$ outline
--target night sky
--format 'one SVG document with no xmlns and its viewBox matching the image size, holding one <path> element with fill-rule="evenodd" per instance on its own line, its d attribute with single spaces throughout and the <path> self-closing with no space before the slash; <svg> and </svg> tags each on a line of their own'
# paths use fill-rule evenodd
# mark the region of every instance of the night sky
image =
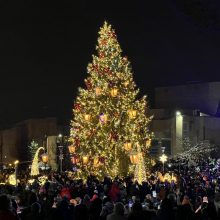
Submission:
<svg viewBox="0 0 220 220">
<path fill-rule="evenodd" d="M 133 69 L 135 82 L 140 89 L 142 94 L 148 94 L 153 107 L 153 89 L 157 86 L 182 84 L 194 81 L 220 81 L 220 0 L 185 0 L 125 1 L 113 0 L 109 1 L 73 0 L 60 1 L 30 0 L 1 0 L 0 5 L 0 74 L 1 78 L 0 95 L 0 128 L 5 128 L 19 121 L 33 117 L 56 116 L 61 124 L 69 124 L 73 103 L 79 86 L 84 86 L 84 80 L 87 75 L 86 68 L 95 50 L 99 28 L 103 25 L 105 19 L 110 22 L 115 30 L 124 53 L 131 62 Z"/>
</svg>

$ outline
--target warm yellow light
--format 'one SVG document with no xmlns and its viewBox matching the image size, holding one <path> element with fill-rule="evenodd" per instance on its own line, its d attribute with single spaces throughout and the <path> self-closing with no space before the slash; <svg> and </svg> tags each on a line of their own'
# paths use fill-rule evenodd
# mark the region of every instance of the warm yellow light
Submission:
<svg viewBox="0 0 220 220">
<path fill-rule="evenodd" d="M 146 147 L 150 147 L 151 143 L 151 139 L 150 138 L 146 140 Z"/>
<path fill-rule="evenodd" d="M 130 151 L 132 148 L 132 143 L 131 142 L 128 142 L 124 143 L 124 148 L 126 151 Z"/>
<path fill-rule="evenodd" d="M 101 90 L 102 92 L 101 88 L 97 87 L 95 89 L 95 93 L 97 96 L 101 95 Z"/>
<path fill-rule="evenodd" d="M 137 111 L 133 109 L 132 109 L 128 111 L 128 116 L 129 114 L 130 119 L 135 119 L 137 115 Z"/>
<path fill-rule="evenodd" d="M 99 165 L 99 158 L 97 157 L 95 157 L 93 161 L 95 167 L 98 167 Z"/>
<path fill-rule="evenodd" d="M 90 114 L 86 114 L 85 113 L 84 118 L 86 121 L 90 121 L 91 117 L 91 115 Z"/>
<path fill-rule="evenodd" d="M 83 163 L 84 165 L 88 164 L 89 160 L 89 157 L 85 155 L 86 156 L 82 156 Z"/>
<path fill-rule="evenodd" d="M 71 154 L 75 153 L 75 146 L 71 145 L 69 146 L 68 147 L 69 153 Z"/>
<path fill-rule="evenodd" d="M 16 160 L 14 163 L 16 166 L 19 162 L 19 160 Z"/>
<path fill-rule="evenodd" d="M 48 154 L 46 153 L 42 154 L 41 156 L 43 163 L 47 163 L 48 161 Z"/>
<path fill-rule="evenodd" d="M 166 156 L 168 155 L 163 154 L 160 156 L 160 160 L 163 164 L 164 163 L 166 162 L 168 157 Z"/>
<path fill-rule="evenodd" d="M 126 88 L 129 84 L 129 81 L 127 81 L 124 83 L 124 84 Z"/>
<path fill-rule="evenodd" d="M 112 97 L 116 97 L 118 94 L 118 89 L 117 88 L 113 88 L 113 90 L 112 88 L 110 92 Z"/>
<path fill-rule="evenodd" d="M 138 162 L 138 154 L 137 153 L 134 153 L 130 154 L 130 160 L 132 164 L 137 164 Z"/>
</svg>

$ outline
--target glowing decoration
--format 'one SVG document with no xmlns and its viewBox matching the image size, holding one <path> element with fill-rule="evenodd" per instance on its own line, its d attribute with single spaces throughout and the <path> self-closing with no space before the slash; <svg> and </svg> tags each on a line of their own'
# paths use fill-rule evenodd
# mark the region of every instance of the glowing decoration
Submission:
<svg viewBox="0 0 220 220">
<path fill-rule="evenodd" d="M 85 113 L 84 118 L 86 121 L 90 121 L 91 117 L 91 115 L 90 114 L 86 114 Z"/>
<path fill-rule="evenodd" d="M 161 162 L 164 163 L 166 162 L 168 157 L 166 156 L 168 155 L 162 154 L 159 159 L 160 159 Z"/>
<path fill-rule="evenodd" d="M 100 165 L 99 160 L 98 156 L 97 158 L 96 156 L 93 161 L 94 167 L 98 167 Z"/>
<path fill-rule="evenodd" d="M 151 145 L 151 139 L 150 138 L 146 140 L 146 147 L 150 147 Z"/>
<path fill-rule="evenodd" d="M 69 146 L 68 147 L 69 153 L 71 154 L 75 153 L 75 148 L 76 150 L 75 146 L 71 145 Z"/>
<path fill-rule="evenodd" d="M 108 116 L 106 115 L 107 114 L 101 113 L 99 117 L 101 123 L 106 123 L 108 119 Z"/>
<path fill-rule="evenodd" d="M 129 81 L 125 81 L 124 84 L 125 88 L 126 87 L 129 85 Z"/>
<path fill-rule="evenodd" d="M 102 95 L 101 94 L 102 91 L 101 88 L 97 87 L 96 86 L 95 91 L 96 96 Z"/>
<path fill-rule="evenodd" d="M 163 165 L 163 173 L 164 171 L 164 165 L 167 160 L 168 157 L 166 157 L 168 156 L 163 153 L 160 157 L 161 158 L 159 158 Z"/>
<path fill-rule="evenodd" d="M 137 156 L 138 158 L 136 163 L 134 175 L 134 179 L 138 181 L 139 184 L 142 184 L 143 181 L 146 181 L 146 172 L 144 160 L 143 153 L 141 152 L 141 148 L 139 144 L 137 144 Z"/>
<path fill-rule="evenodd" d="M 76 155 L 75 155 L 71 157 L 71 160 L 72 164 L 76 164 L 79 163 L 79 157 Z"/>
<path fill-rule="evenodd" d="M 31 176 L 34 176 L 39 175 L 39 171 L 38 160 L 40 150 L 44 150 L 44 148 L 43 147 L 39 147 L 36 152 L 31 166 Z"/>
<path fill-rule="evenodd" d="M 87 155 L 83 155 L 85 156 L 82 156 L 82 161 L 84 165 L 87 165 L 89 161 L 89 157 Z"/>
<path fill-rule="evenodd" d="M 131 142 L 128 142 L 124 143 L 124 149 L 127 151 L 131 151 L 132 147 L 132 143 Z"/>
<path fill-rule="evenodd" d="M 135 152 L 134 152 L 130 154 L 130 160 L 132 164 L 138 164 L 138 154 Z"/>
<path fill-rule="evenodd" d="M 29 178 L 28 183 L 32 185 L 35 181 L 35 179 L 30 179 Z"/>
<path fill-rule="evenodd" d="M 137 115 L 137 111 L 133 109 L 132 109 L 128 111 L 129 118 L 131 119 L 135 119 Z"/>
<path fill-rule="evenodd" d="M 16 175 L 14 174 L 10 174 L 12 175 L 9 175 L 8 181 L 10 185 L 11 185 L 15 186 L 17 182 L 16 179 Z"/>
<path fill-rule="evenodd" d="M 38 181 L 40 185 L 40 186 L 44 186 L 48 179 L 48 177 L 46 176 L 40 176 L 39 178 L 38 176 Z"/>
<path fill-rule="evenodd" d="M 43 163 L 47 163 L 48 161 L 48 154 L 46 153 L 42 154 L 41 156 Z"/>
<path fill-rule="evenodd" d="M 116 88 L 112 88 L 114 89 L 111 89 L 110 93 L 112 97 L 116 97 L 118 94 L 118 89 Z"/>
</svg>

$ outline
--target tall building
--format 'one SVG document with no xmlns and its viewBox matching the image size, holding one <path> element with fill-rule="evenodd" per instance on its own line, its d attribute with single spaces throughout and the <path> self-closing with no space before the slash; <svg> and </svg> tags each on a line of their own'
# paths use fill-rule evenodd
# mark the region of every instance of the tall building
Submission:
<svg viewBox="0 0 220 220">
<path fill-rule="evenodd" d="M 155 109 L 151 110 L 150 114 L 155 115 L 151 127 L 151 129 L 154 133 L 155 138 L 152 143 L 152 154 L 157 155 L 161 152 L 161 148 L 164 147 L 167 154 L 173 155 L 182 151 L 183 149 L 183 139 L 190 139 L 193 144 L 203 141 L 207 141 L 220 147 L 220 134 L 219 136 L 220 128 L 220 105 L 219 107 L 220 99 L 220 82 L 212 82 L 208 83 L 201 83 L 164 87 L 155 88 Z"/>
</svg>

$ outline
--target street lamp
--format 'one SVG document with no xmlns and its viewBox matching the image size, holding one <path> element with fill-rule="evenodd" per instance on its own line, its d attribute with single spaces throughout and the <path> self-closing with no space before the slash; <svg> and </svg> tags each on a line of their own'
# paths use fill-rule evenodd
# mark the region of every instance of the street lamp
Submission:
<svg viewBox="0 0 220 220">
<path fill-rule="evenodd" d="M 62 147 L 63 141 L 63 136 L 64 135 L 60 134 L 58 136 L 58 141 L 57 142 L 59 150 L 59 156 L 60 166 L 60 170 L 61 174 L 63 170 L 62 166 L 63 166 L 64 153 L 63 155 L 63 145 Z"/>
<path fill-rule="evenodd" d="M 164 171 L 164 163 L 166 162 L 168 157 L 166 157 L 168 156 L 163 153 L 160 157 L 161 158 L 159 158 L 163 165 L 163 173 Z"/>
<path fill-rule="evenodd" d="M 17 172 L 18 174 L 17 170 L 18 172 L 18 167 L 19 161 L 17 159 L 14 163 L 15 167 L 15 183 L 17 187 Z"/>
</svg>

